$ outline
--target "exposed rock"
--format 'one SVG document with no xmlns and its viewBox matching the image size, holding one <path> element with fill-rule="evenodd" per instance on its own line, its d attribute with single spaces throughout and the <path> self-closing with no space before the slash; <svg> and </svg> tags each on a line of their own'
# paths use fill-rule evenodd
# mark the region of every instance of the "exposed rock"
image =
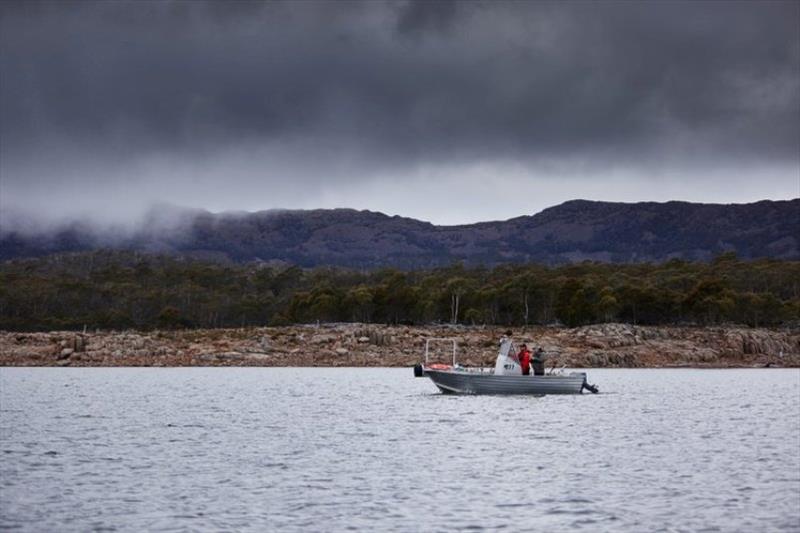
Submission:
<svg viewBox="0 0 800 533">
<path fill-rule="evenodd" d="M 271 345 L 269 336 L 265 335 L 262 335 L 259 340 L 259 345 L 264 352 L 269 351 Z"/>
<path fill-rule="evenodd" d="M 273 357 L 269 354 L 265 353 L 249 353 L 245 355 L 247 359 L 253 361 L 265 361 Z"/>
<path fill-rule="evenodd" d="M 318 334 L 320 335 L 315 335 L 310 338 L 309 342 L 316 345 L 327 344 L 333 342 L 337 340 L 337 336 L 332 334 Z"/>
<path fill-rule="evenodd" d="M 77 335 L 74 339 L 73 344 L 74 342 L 74 348 L 75 352 L 84 352 L 86 348 L 85 336 L 81 335 Z"/>
<path fill-rule="evenodd" d="M 455 338 L 458 348 L 458 361 L 471 366 L 492 365 L 496 356 L 497 342 L 505 328 L 432 326 L 420 327 L 349 324 L 321 324 L 317 326 L 294 326 L 275 328 L 164 331 L 147 334 L 132 332 L 104 332 L 82 335 L 67 332 L 31 333 L 0 332 L 0 365 L 57 365 L 66 361 L 72 366 L 144 365 L 179 366 L 191 365 L 318 366 L 406 366 L 422 359 L 426 337 Z M 736 327 L 697 328 L 687 327 L 643 327 L 624 324 L 602 324 L 579 328 L 531 327 L 514 331 L 515 340 L 543 350 L 547 358 L 547 366 L 606 367 L 700 366 L 705 367 L 800 366 L 800 329 L 755 329 Z M 431 361 L 452 362 L 452 345 L 432 343 Z"/>
</svg>

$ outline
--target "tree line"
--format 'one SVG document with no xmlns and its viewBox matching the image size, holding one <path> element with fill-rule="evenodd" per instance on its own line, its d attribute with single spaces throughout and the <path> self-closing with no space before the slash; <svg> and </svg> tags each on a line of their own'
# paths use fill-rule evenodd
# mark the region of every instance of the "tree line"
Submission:
<svg viewBox="0 0 800 533">
<path fill-rule="evenodd" d="M 707 263 L 673 260 L 658 264 L 610 264 L 590 262 L 552 267 L 534 264 L 468 268 L 460 265 L 421 271 L 403 271 L 391 268 L 369 271 L 328 268 L 303 269 L 291 265 L 223 264 L 196 259 L 118 251 L 98 251 L 0 263 L 0 329 L 18 331 L 65 329 L 156 329 L 238 327 L 320 322 L 347 322 L 424 324 L 437 323 L 504 325 L 562 324 L 569 326 L 605 322 L 625 322 L 637 324 L 706 324 L 735 323 L 756 326 L 797 325 L 800 321 L 800 261 L 775 260 L 740 261 L 734 254 L 724 254 Z"/>
</svg>

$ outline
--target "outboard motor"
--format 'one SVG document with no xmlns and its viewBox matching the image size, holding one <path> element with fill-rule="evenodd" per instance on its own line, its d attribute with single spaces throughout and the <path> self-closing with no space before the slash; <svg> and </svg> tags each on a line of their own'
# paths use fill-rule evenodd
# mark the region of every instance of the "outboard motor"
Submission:
<svg viewBox="0 0 800 533">
<path fill-rule="evenodd" d="M 582 387 L 581 392 L 585 389 L 595 394 L 599 392 L 599 388 L 595 385 L 590 384 L 586 381 L 584 380 Z"/>
<path fill-rule="evenodd" d="M 579 373 L 583 375 L 583 381 L 581 389 L 581 393 L 585 390 L 587 390 L 594 394 L 598 393 L 599 392 L 599 388 L 595 385 L 589 384 L 587 380 L 587 376 L 586 373 L 582 372 L 581 373 Z"/>
<path fill-rule="evenodd" d="M 424 377 L 424 369 L 422 364 L 421 363 L 417 363 L 414 367 L 414 376 L 417 377 Z"/>
<path fill-rule="evenodd" d="M 584 389 L 589 391 L 595 394 L 599 392 L 599 387 L 595 385 L 589 384 L 587 380 L 587 374 L 584 372 L 572 372 L 569 376 L 583 376 L 583 382 L 581 387 L 580 392 L 583 393 Z"/>
</svg>

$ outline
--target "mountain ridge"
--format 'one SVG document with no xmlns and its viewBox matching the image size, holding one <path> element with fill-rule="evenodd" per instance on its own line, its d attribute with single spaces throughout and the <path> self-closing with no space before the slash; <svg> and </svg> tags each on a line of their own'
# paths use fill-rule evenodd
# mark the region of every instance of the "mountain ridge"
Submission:
<svg viewBox="0 0 800 533">
<path fill-rule="evenodd" d="M 469 265 L 532 262 L 559 264 L 588 260 L 614 263 L 657 262 L 673 259 L 708 260 L 719 253 L 734 252 L 742 259 L 768 258 L 800 260 L 800 198 L 789 200 L 767 200 L 746 204 L 711 204 L 676 201 L 627 203 L 573 200 L 530 214 L 504 220 L 445 226 L 401 216 L 351 208 L 213 213 L 207 210 L 164 206 L 152 209 L 140 227 L 127 233 L 96 227 L 82 220 L 34 234 L 11 229 L 0 234 L 0 260 L 109 248 L 208 257 L 237 261 L 280 261 L 307 267 L 326 265 L 359 268 L 394 267 L 408 269 L 437 267 L 459 261 Z"/>
</svg>

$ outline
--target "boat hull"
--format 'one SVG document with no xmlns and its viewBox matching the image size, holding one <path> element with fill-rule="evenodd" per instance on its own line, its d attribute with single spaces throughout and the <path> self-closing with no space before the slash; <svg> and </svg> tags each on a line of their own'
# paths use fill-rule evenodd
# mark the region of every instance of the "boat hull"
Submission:
<svg viewBox="0 0 800 533">
<path fill-rule="evenodd" d="M 580 394 L 586 381 L 586 373 L 574 373 L 567 375 L 526 376 L 513 376 L 505 375 L 499 376 L 492 374 L 455 371 L 443 371 L 426 369 L 425 373 L 444 394 L 490 394 L 499 395 L 503 394 L 518 395 L 573 394 Z"/>
</svg>

